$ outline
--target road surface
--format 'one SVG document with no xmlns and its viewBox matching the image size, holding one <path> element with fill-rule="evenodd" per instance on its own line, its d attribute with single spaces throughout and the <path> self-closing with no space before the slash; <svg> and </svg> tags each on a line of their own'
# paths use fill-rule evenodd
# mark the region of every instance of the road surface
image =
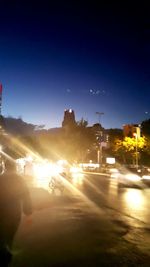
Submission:
<svg viewBox="0 0 150 267">
<path fill-rule="evenodd" d="M 150 196 L 150 187 L 145 187 L 144 189 L 128 188 L 119 188 L 116 180 L 107 176 L 98 174 L 75 174 L 73 181 L 65 181 L 65 189 L 62 196 L 58 189 L 54 194 L 50 194 L 48 186 L 49 179 L 34 179 L 30 177 L 26 180 L 29 185 L 34 207 L 33 222 L 31 226 L 27 226 L 23 219 L 15 239 L 14 246 L 14 258 L 11 267 L 27 267 L 72 266 L 149 266 L 150 258 L 150 206 L 149 202 Z"/>
</svg>

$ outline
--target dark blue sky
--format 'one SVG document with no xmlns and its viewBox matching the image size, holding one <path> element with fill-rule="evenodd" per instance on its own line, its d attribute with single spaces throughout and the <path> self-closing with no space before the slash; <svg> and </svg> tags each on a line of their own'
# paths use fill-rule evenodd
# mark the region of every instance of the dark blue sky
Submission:
<svg viewBox="0 0 150 267">
<path fill-rule="evenodd" d="M 64 109 L 69 108 L 74 109 L 77 121 L 82 118 L 87 119 L 90 125 L 98 121 L 95 111 L 105 112 L 101 119 L 102 125 L 106 128 L 122 127 L 123 123 L 140 123 L 141 121 L 150 117 L 150 106 L 149 101 L 150 97 L 149 62 L 148 23 L 146 13 L 143 6 L 134 5 L 133 7 L 126 2 L 121 6 L 116 5 L 99 6 L 92 1 L 85 5 L 81 0 L 75 4 L 71 1 L 67 3 L 63 1 L 55 1 L 55 4 L 50 4 L 51 1 L 41 1 L 37 3 L 33 1 L 12 1 L 8 2 L 5 0 L 0 7 L 1 12 L 0 21 L 0 81 L 3 85 L 3 105 L 2 112 L 4 116 L 22 117 L 24 121 L 36 124 L 45 124 L 46 128 L 59 127 L 63 119 L 63 115 Z"/>
</svg>

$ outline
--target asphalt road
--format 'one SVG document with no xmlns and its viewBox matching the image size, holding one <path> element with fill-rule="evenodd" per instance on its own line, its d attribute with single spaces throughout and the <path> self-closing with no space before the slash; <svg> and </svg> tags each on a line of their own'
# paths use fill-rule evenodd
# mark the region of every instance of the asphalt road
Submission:
<svg viewBox="0 0 150 267">
<path fill-rule="evenodd" d="M 119 187 L 118 184 L 117 179 L 111 178 L 108 176 L 92 174 L 92 175 L 86 174 L 86 190 L 85 191 L 89 198 L 94 200 L 98 205 L 106 207 L 111 209 L 117 212 L 130 218 L 135 219 L 136 222 L 140 222 L 148 226 L 149 226 L 150 222 L 150 186 L 143 184 L 143 188 L 129 187 L 125 186 Z"/>
<path fill-rule="evenodd" d="M 104 175 L 92 174 L 76 174 L 71 182 L 64 179 L 65 189 L 62 195 L 58 189 L 52 195 L 48 188 L 49 179 L 34 179 L 30 177 L 26 178 L 30 190 L 34 208 L 33 221 L 31 225 L 26 225 L 24 218 L 23 219 L 15 239 L 13 251 L 14 251 L 14 258 L 11 267 L 27 267 L 72 266 L 145 266 L 149 266 L 150 258 L 150 206 L 149 202 L 150 196 L 150 188 L 144 186 L 144 189 L 132 188 L 119 188 L 116 179 Z"/>
</svg>

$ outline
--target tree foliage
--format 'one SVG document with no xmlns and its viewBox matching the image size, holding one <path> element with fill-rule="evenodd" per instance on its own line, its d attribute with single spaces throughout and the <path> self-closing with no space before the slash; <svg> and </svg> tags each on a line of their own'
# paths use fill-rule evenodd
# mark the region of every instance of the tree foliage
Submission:
<svg viewBox="0 0 150 267">
<path fill-rule="evenodd" d="M 44 125 L 36 125 L 23 121 L 21 117 L 20 118 L 6 117 L 8 118 L 4 118 L 5 124 L 5 128 L 6 132 L 14 135 L 29 135 L 34 134 L 35 130 L 44 128 Z"/>
<path fill-rule="evenodd" d="M 88 126 L 88 121 L 86 120 L 83 119 L 85 118 L 81 118 L 81 120 L 77 122 L 77 126 L 81 127 L 85 127 L 84 128 Z"/>
<path fill-rule="evenodd" d="M 136 147 L 137 147 L 138 150 L 142 150 L 146 145 L 146 138 L 144 137 L 137 138 L 125 137 L 123 141 L 122 140 L 122 145 L 125 149 L 125 151 L 130 152 L 135 151 Z"/>
<path fill-rule="evenodd" d="M 128 137 L 126 137 L 121 140 L 122 139 L 118 139 L 120 138 L 115 139 L 113 147 L 114 155 L 118 158 L 122 160 L 124 162 L 132 161 L 136 158 L 135 157 L 138 150 L 138 156 L 140 151 L 141 154 L 143 150 L 144 152 L 147 146 L 147 139 L 146 137 L 142 137 L 138 138 L 139 139 Z"/>
</svg>

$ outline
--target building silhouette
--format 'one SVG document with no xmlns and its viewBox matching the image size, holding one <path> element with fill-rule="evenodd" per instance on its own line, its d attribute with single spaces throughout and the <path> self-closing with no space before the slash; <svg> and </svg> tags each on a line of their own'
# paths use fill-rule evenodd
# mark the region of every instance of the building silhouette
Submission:
<svg viewBox="0 0 150 267">
<path fill-rule="evenodd" d="M 68 128 L 73 127 L 76 125 L 75 116 L 75 114 L 73 110 L 72 109 L 68 109 L 64 111 L 64 118 L 62 123 L 62 127 L 64 128 Z"/>
<path fill-rule="evenodd" d="M 134 137 L 135 135 L 136 133 L 138 138 L 141 136 L 141 130 L 140 125 L 136 124 L 125 124 L 127 125 L 123 125 L 123 133 L 125 137 Z"/>
</svg>

